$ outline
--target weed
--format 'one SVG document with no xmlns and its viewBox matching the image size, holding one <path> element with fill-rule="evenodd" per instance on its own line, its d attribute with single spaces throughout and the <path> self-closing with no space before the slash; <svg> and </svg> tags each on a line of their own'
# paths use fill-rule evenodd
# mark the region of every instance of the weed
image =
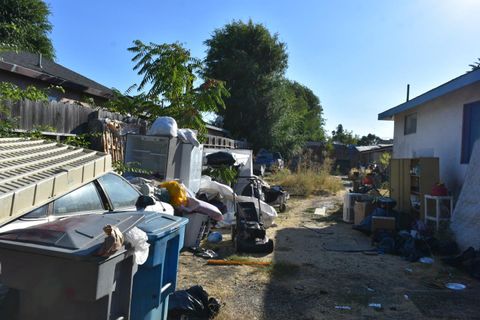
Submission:
<svg viewBox="0 0 480 320">
<path fill-rule="evenodd" d="M 331 175 L 332 161 L 331 159 L 325 159 L 322 165 L 317 165 L 305 166 L 298 168 L 297 172 L 291 172 L 287 169 L 281 170 L 271 176 L 270 179 L 273 184 L 279 184 L 288 190 L 292 195 L 307 196 L 314 194 L 318 194 L 326 192 L 330 193 L 334 193 L 341 190 L 342 186 L 341 182 L 338 178 Z"/>
</svg>

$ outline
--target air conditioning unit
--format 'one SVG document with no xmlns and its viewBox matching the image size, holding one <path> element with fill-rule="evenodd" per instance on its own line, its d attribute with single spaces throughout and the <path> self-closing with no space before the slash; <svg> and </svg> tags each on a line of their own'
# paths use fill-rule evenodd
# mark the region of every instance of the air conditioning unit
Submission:
<svg viewBox="0 0 480 320">
<path fill-rule="evenodd" d="M 354 207 L 355 201 L 357 201 L 366 200 L 370 198 L 370 196 L 366 194 L 358 193 L 346 193 L 344 197 L 343 212 L 343 221 L 349 223 L 353 223 L 354 221 Z"/>
</svg>

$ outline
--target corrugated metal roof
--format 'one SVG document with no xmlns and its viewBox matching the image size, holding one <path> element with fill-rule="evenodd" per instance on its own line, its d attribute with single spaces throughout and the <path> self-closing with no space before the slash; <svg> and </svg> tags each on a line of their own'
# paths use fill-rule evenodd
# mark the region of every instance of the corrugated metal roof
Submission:
<svg viewBox="0 0 480 320">
<path fill-rule="evenodd" d="M 110 155 L 86 149 L 59 144 L 48 140 L 37 140 L 18 138 L 0 138 L 0 223 L 8 221 L 50 201 L 98 177 L 111 170 L 111 159 Z"/>
<path fill-rule="evenodd" d="M 420 105 L 447 94 L 464 87 L 470 85 L 480 82 L 480 69 L 472 71 L 465 74 L 447 82 L 425 93 L 395 107 L 378 114 L 378 120 L 393 120 L 394 115 L 414 108 Z"/>
</svg>

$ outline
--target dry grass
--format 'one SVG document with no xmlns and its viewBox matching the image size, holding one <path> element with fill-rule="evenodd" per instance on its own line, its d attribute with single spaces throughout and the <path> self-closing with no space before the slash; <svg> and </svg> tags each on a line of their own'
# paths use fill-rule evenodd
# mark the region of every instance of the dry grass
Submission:
<svg viewBox="0 0 480 320">
<path fill-rule="evenodd" d="M 341 182 L 338 178 L 331 175 L 332 161 L 331 159 L 326 159 L 322 165 L 314 165 L 307 167 L 300 167 L 297 172 L 293 173 L 286 169 L 277 172 L 268 178 L 274 184 L 280 185 L 289 191 L 290 194 L 300 196 L 308 196 L 313 194 L 328 193 L 335 193 L 340 190 L 341 190 L 342 186 Z"/>
</svg>

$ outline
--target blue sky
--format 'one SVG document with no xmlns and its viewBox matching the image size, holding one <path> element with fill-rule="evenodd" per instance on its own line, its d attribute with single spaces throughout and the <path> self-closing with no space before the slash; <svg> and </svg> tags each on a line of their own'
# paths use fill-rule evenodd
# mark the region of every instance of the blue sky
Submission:
<svg viewBox="0 0 480 320">
<path fill-rule="evenodd" d="M 139 79 L 132 69 L 131 54 L 126 49 L 135 39 L 158 43 L 181 41 L 196 57 L 204 58 L 206 47 L 202 44 L 216 29 L 236 19 L 249 20 L 263 24 L 273 33 L 278 33 L 281 40 L 287 44 L 289 59 L 287 77 L 311 88 L 321 101 L 327 121 L 326 128 L 330 133 L 340 122 L 347 129 L 361 135 L 374 133 L 382 137 L 393 137 L 393 122 L 377 121 L 377 114 L 405 101 L 407 83 L 411 84 L 410 97 L 418 95 L 464 73 L 469 69 L 468 65 L 480 57 L 480 42 L 477 37 L 480 30 L 480 1 L 474 0 L 341 0 L 337 1 L 309 0 L 286 1 L 282 0 L 206 0 L 202 1 L 170 0 L 166 1 L 140 0 L 84 0 L 80 1 L 46 0 L 52 11 L 51 21 L 54 27 L 51 36 L 56 50 L 57 62 L 109 87 L 125 90 Z"/>
</svg>

